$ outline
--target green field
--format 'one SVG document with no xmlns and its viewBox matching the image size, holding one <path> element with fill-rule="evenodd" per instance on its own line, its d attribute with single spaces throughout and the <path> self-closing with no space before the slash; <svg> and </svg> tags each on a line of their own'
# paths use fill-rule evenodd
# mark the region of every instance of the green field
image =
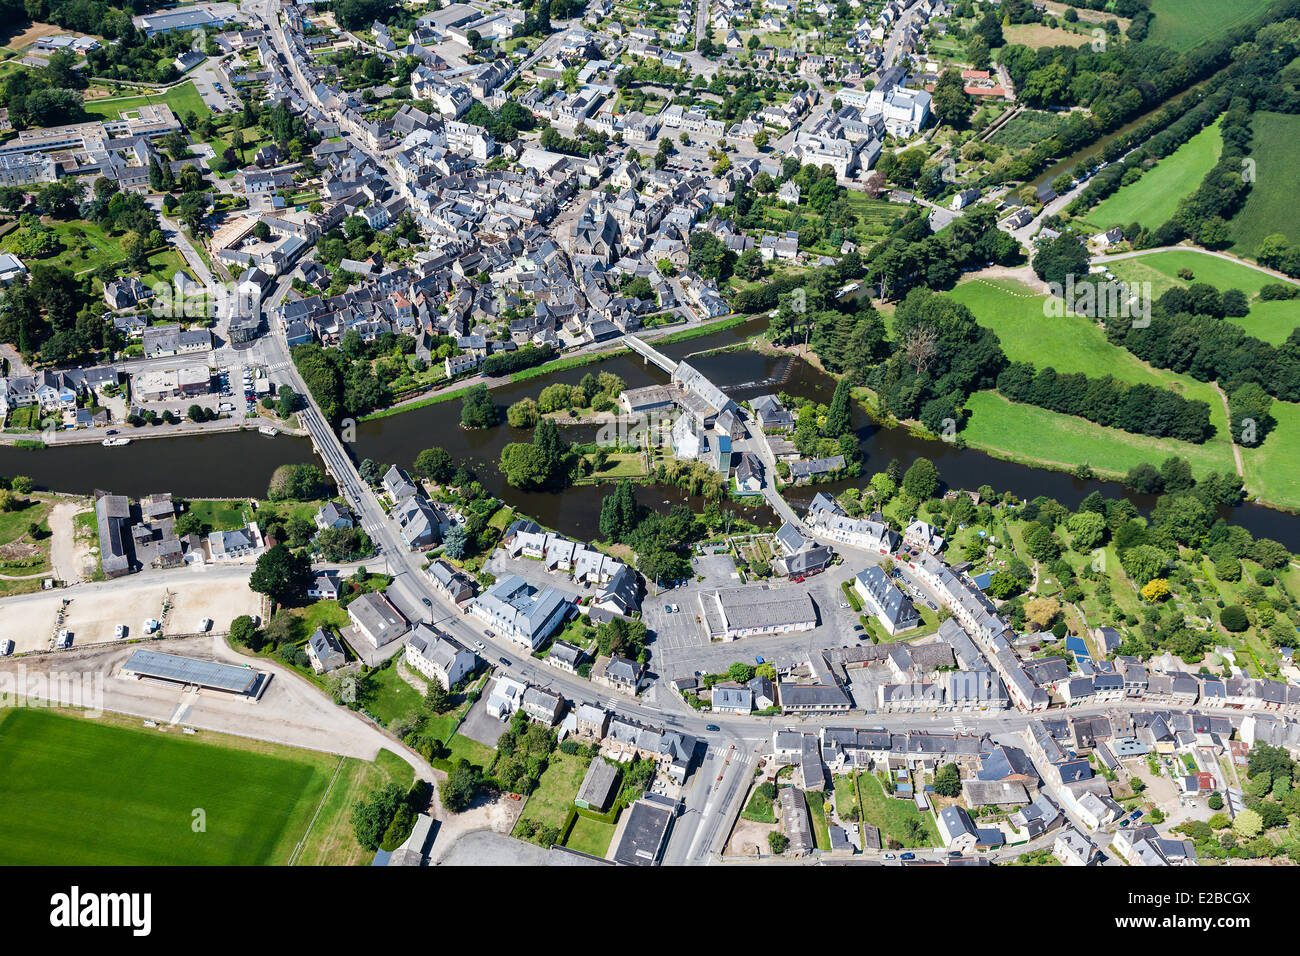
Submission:
<svg viewBox="0 0 1300 956">
<path fill-rule="evenodd" d="M 1229 223 L 1229 230 L 1233 240 L 1232 251 L 1241 256 L 1253 257 L 1258 247 L 1267 236 L 1277 233 L 1285 234 L 1292 243 L 1300 241 L 1300 231 L 1290 213 L 1295 196 L 1300 193 L 1300 165 L 1294 161 L 1295 144 L 1300 141 L 1300 115 L 1283 114 L 1260 111 L 1253 114 L 1251 123 L 1252 135 L 1250 154 L 1256 161 L 1256 179 L 1242 208 Z"/>
<path fill-rule="evenodd" d="M 177 118 L 183 122 L 189 112 L 193 112 L 200 118 L 209 115 L 210 111 L 192 81 L 182 84 L 161 94 L 149 94 L 127 97 L 91 100 L 85 103 L 86 113 L 111 118 L 119 118 L 122 112 L 139 108 L 140 106 L 163 103 L 170 106 Z"/>
<path fill-rule="evenodd" d="M 0 865 L 237 865 L 284 864 L 307 829 L 333 774 L 339 758 L 303 750 L 241 742 L 227 745 L 181 736 L 179 730 L 165 733 L 39 710 L 0 711 Z M 205 831 L 194 832 L 194 810 L 205 811 Z"/>
<path fill-rule="evenodd" d="M 1217 121 L 1202 130 L 1168 156 L 1160 160 L 1137 180 L 1122 187 L 1084 215 L 1083 222 L 1098 232 L 1115 226 L 1123 226 L 1136 221 L 1146 228 L 1154 229 L 1170 219 L 1182 198 L 1195 190 L 1205 176 L 1218 160 L 1222 150 L 1222 138 Z"/>
<path fill-rule="evenodd" d="M 1151 0 L 1150 9 L 1154 16 L 1148 38 L 1149 42 L 1171 47 L 1177 50 L 1187 50 L 1238 25 L 1261 12 L 1269 6 L 1269 0 Z"/>
<path fill-rule="evenodd" d="M 1108 263 L 1108 267 L 1119 279 L 1131 282 L 1151 282 L 1153 296 L 1157 298 L 1166 290 L 1175 286 L 1186 286 L 1193 282 L 1209 283 L 1221 291 L 1231 288 L 1239 289 L 1252 298 L 1248 316 L 1228 319 L 1243 326 L 1248 333 L 1269 342 L 1280 343 L 1300 324 L 1300 299 L 1263 302 L 1254 298 L 1264 285 L 1283 281 L 1247 264 L 1235 262 L 1192 249 L 1180 249 L 1152 253 Z M 1186 281 L 1178 276 L 1178 270 L 1191 269 L 1194 278 Z"/>
<path fill-rule="evenodd" d="M 983 391 L 972 394 L 965 405 L 971 415 L 960 435 L 970 445 L 1000 457 L 1066 470 L 1085 462 L 1097 473 L 1119 478 L 1135 465 L 1146 462 L 1158 465 L 1171 454 L 1186 458 L 1198 476 L 1213 471 L 1235 473 L 1235 465 L 1231 450 L 1226 441 L 1212 440 L 1200 445 L 1134 434 L 1118 429 L 1101 427 L 1083 419 L 1030 405 L 1010 402 L 996 392 Z"/>
<path fill-rule="evenodd" d="M 1296 466 L 1300 459 L 1300 404 L 1275 401 L 1270 412 L 1277 424 L 1258 448 L 1242 450 L 1247 492 L 1258 495 L 1267 502 L 1294 508 L 1300 507 L 1300 470 Z"/>
<path fill-rule="evenodd" d="M 996 332 L 1009 360 L 1030 362 L 1039 368 L 1050 366 L 1063 373 L 1081 372 L 1091 376 L 1111 375 L 1120 380 L 1135 384 L 1142 383 L 1169 389 L 1187 398 L 1206 401 L 1210 406 L 1210 419 L 1220 435 L 1227 435 L 1227 417 L 1214 387 L 1190 377 L 1150 367 L 1126 350 L 1109 342 L 1095 320 L 1080 316 L 1049 318 L 1043 313 L 1047 297 L 1030 294 L 1024 285 L 1014 280 L 977 280 L 959 285 L 950 295 L 969 307 L 980 324 Z"/>
<path fill-rule="evenodd" d="M 562 826 L 577 794 L 587 769 L 589 761 L 577 756 L 569 755 L 556 751 L 549 756 L 547 767 L 540 777 L 537 789 L 530 796 L 515 828 L 516 836 L 520 831 L 520 824 L 526 820 L 533 820 L 539 825 L 553 825 L 558 828 Z"/>
</svg>

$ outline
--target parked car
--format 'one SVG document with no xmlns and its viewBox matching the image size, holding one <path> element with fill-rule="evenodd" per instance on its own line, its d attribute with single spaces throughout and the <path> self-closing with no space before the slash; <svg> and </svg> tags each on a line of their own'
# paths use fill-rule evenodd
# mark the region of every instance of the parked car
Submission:
<svg viewBox="0 0 1300 956">
<path fill-rule="evenodd" d="M 480 651 L 484 650 L 485 646 L 483 642 L 480 640 L 474 642 L 475 649 Z"/>
<path fill-rule="evenodd" d="M 915 860 L 916 858 L 915 854 L 911 852 L 906 852 L 901 855 L 901 859 L 906 861 Z"/>
<path fill-rule="evenodd" d="M 501 664 L 506 667 L 513 666 L 511 661 L 505 657 L 501 657 L 499 660 Z"/>
<path fill-rule="evenodd" d="M 126 625 L 118 624 L 115 628 L 114 635 L 116 639 L 120 639 L 126 636 Z"/>
<path fill-rule="evenodd" d="M 892 853 L 886 853 L 883 855 L 883 859 L 888 860 L 893 860 L 897 859 L 896 854 Z"/>
<path fill-rule="evenodd" d="M 57 646 L 62 649 L 71 647 L 73 640 L 73 633 L 64 629 L 58 632 L 58 637 Z"/>
<path fill-rule="evenodd" d="M 0 656 L 8 656 L 13 653 L 15 646 L 13 639 L 6 639 L 0 642 Z"/>
<path fill-rule="evenodd" d="M 213 620 L 205 617 L 200 621 L 200 632 L 208 632 L 213 627 Z"/>
<path fill-rule="evenodd" d="M 720 732 L 720 727 L 716 725 L 712 724 L 706 724 L 706 730 L 710 732 Z"/>
</svg>

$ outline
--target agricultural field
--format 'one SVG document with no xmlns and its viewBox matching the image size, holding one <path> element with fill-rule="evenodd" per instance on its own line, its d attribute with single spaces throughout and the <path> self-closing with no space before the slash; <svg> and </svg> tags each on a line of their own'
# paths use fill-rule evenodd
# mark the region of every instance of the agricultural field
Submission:
<svg viewBox="0 0 1300 956">
<path fill-rule="evenodd" d="M 1294 197 L 1300 193 L 1300 165 L 1294 161 L 1295 144 L 1300 141 L 1300 116 L 1261 111 L 1253 114 L 1251 153 L 1256 162 L 1256 179 L 1242 208 L 1229 223 L 1229 230 L 1233 240 L 1232 251 L 1241 256 L 1253 257 L 1257 248 L 1268 235 L 1281 233 L 1293 242 L 1300 241 L 1300 233 L 1292 212 Z"/>
<path fill-rule="evenodd" d="M 1206 40 L 1214 37 L 1257 15 L 1269 6 L 1269 0 L 1151 0 L 1150 9 L 1154 15 L 1147 42 L 1170 47 L 1179 51 L 1189 49 Z"/>
<path fill-rule="evenodd" d="M 44 710 L 22 709 L 0 712 L 0 863 L 7 865 L 284 865 L 307 829 L 338 764 L 337 756 L 205 734 L 196 738 L 137 728 L 134 721 L 94 720 Z M 193 808 L 204 808 L 206 829 L 195 831 Z"/>
<path fill-rule="evenodd" d="M 1154 229 L 1171 218 L 1182 198 L 1195 190 L 1205 176 L 1218 160 L 1222 150 L 1222 139 L 1217 121 L 1198 133 L 1168 156 L 1160 160 L 1137 180 L 1119 189 L 1088 212 L 1083 219 L 1084 224 L 1099 232 L 1136 221 L 1146 228 Z"/>
<path fill-rule="evenodd" d="M 1018 44 L 1026 46 L 1032 50 L 1042 47 L 1067 46 L 1076 46 L 1091 42 L 1091 27 L 1085 33 L 1083 28 L 1078 32 L 1060 28 L 1049 27 L 1039 23 L 1010 25 L 1003 28 L 1003 35 L 1007 44 Z"/>
<path fill-rule="evenodd" d="M 1017 151 L 1028 148 L 1058 132 L 1065 125 L 1066 116 L 1045 111 L 1025 110 L 1015 116 L 990 137 L 990 142 Z"/>
</svg>

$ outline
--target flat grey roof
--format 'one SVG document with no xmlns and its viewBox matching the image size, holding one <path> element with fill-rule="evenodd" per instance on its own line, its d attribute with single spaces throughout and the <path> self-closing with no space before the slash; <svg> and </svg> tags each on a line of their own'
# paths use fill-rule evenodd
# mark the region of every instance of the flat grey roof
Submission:
<svg viewBox="0 0 1300 956">
<path fill-rule="evenodd" d="M 262 675 L 251 667 L 243 667 L 145 650 L 136 650 L 123 666 L 122 672 L 218 689 L 234 693 L 247 694 L 256 686 Z"/>
</svg>

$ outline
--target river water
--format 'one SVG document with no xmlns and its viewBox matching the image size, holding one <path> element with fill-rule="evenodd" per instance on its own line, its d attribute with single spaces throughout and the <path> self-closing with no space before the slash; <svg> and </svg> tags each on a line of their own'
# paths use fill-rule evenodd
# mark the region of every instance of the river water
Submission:
<svg viewBox="0 0 1300 956">
<path fill-rule="evenodd" d="M 262 496 L 277 465 L 313 460 L 308 439 L 243 432 L 171 439 L 142 440 L 121 448 L 85 445 L 31 451 L 0 445 L 0 475 L 28 474 L 39 488 L 78 493 L 99 489 L 135 496 L 165 490 L 183 497 Z M 505 443 L 530 440 L 532 434 L 503 425 L 487 430 L 463 430 L 459 425 L 459 402 L 452 401 L 362 423 L 352 450 L 355 458 L 408 467 L 422 449 L 437 445 L 469 463 L 486 489 L 547 526 L 576 537 L 596 536 L 602 488 L 578 485 L 560 492 L 527 493 L 508 486 L 495 467 Z M 912 435 L 902 428 L 884 428 L 855 408 L 854 424 L 864 456 L 864 475 L 859 479 L 790 489 L 786 497 L 798 508 L 820 490 L 835 494 L 855 484 L 860 485 L 895 458 L 906 468 L 916 457 L 930 458 L 949 487 L 975 489 L 984 484 L 1026 498 L 1044 494 L 1072 508 L 1095 489 L 1110 497 L 1126 496 L 1145 512 L 1155 502 L 1148 496 L 1133 495 L 1116 482 L 1087 480 L 994 458 L 982 452 Z M 829 403 L 835 382 L 798 357 L 737 350 L 693 357 L 691 362 L 738 401 L 779 390 Z M 631 388 L 667 382 L 667 374 L 631 354 L 494 389 L 493 398 L 502 408 L 555 382 L 575 383 L 588 372 L 613 371 Z M 1300 550 L 1300 517 L 1249 504 L 1222 510 L 1223 516 L 1258 536 L 1275 538 L 1293 550 Z M 728 330 L 660 348 L 672 359 L 735 345 L 765 328 L 767 319 L 760 317 Z M 660 511 L 683 502 L 700 509 L 701 503 L 674 489 L 646 486 L 637 489 L 640 502 Z M 730 506 L 737 515 L 762 524 L 775 520 L 769 508 Z M 571 441 L 591 441 L 595 433 L 592 426 L 564 428 Z"/>
</svg>

